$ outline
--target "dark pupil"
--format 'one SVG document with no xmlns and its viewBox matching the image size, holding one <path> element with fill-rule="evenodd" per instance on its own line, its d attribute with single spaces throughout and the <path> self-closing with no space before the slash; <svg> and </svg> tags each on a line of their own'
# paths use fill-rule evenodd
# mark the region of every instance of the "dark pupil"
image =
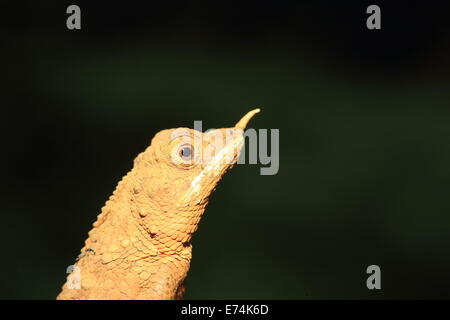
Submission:
<svg viewBox="0 0 450 320">
<path fill-rule="evenodd" d="M 185 147 L 181 149 L 180 153 L 183 158 L 189 158 L 191 154 L 191 149 L 189 147 Z"/>
</svg>

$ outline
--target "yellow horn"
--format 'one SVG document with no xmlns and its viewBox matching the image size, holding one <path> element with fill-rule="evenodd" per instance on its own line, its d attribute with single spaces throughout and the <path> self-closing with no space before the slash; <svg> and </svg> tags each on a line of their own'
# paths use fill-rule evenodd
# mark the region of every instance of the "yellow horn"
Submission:
<svg viewBox="0 0 450 320">
<path fill-rule="evenodd" d="M 234 126 L 237 128 L 239 128 L 243 130 L 245 129 L 249 121 L 255 114 L 260 112 L 260 109 L 258 108 L 253 110 L 252 110 L 247 113 L 247 114 L 243 116 L 239 122 Z"/>
</svg>

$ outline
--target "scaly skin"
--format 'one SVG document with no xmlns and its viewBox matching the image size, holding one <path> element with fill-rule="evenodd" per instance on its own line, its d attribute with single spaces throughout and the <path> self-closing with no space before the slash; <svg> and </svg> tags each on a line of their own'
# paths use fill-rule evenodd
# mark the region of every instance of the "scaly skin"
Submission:
<svg viewBox="0 0 450 320">
<path fill-rule="evenodd" d="M 156 134 L 149 147 L 134 160 L 134 167 L 119 183 L 112 195 L 106 203 L 91 230 L 74 268 L 57 299 L 181 299 L 184 293 L 183 283 L 189 269 L 192 249 L 191 238 L 197 227 L 211 194 L 226 172 L 232 167 L 236 160 L 243 143 L 243 130 L 252 116 L 260 110 L 256 109 L 244 116 L 234 128 L 214 130 L 204 134 L 185 128 L 164 130 Z M 218 137 L 230 137 L 231 132 L 232 139 L 218 143 Z M 71 285 L 79 279 L 79 287 Z"/>
</svg>

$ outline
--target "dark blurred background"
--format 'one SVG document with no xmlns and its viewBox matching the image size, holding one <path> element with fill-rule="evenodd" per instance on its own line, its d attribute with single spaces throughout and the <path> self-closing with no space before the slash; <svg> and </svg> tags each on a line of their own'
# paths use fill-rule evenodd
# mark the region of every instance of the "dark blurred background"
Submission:
<svg viewBox="0 0 450 320">
<path fill-rule="evenodd" d="M 450 298 L 450 89 L 450 36 L 448 6 L 436 1 L 318 1 L 262 1 L 232 2 L 152 1 L 150 5 L 137 1 L 93 3 L 78 1 L 3 3 L 0 35 L 4 45 L 1 51 L 2 77 L 0 104 L 2 108 L 2 150 L 0 298 L 54 299 L 65 281 L 65 269 L 74 262 L 100 209 L 124 174 L 132 168 L 133 158 L 147 147 L 153 135 L 161 129 L 193 125 L 193 120 L 203 120 L 204 128 L 231 127 L 245 112 L 258 105 L 263 109 L 250 124 L 255 128 L 280 128 L 280 171 L 274 176 L 259 176 L 259 165 L 238 165 L 227 175 L 212 198 L 194 240 L 193 260 L 187 283 L 187 299 L 260 299 Z M 82 30 L 70 32 L 66 27 L 66 7 L 72 3 L 81 6 Z M 373 263 L 382 267 L 382 290 L 368 291 L 366 268 Z M 366 27 L 366 7 L 371 4 L 380 5 L 382 30 L 369 31 Z"/>
</svg>

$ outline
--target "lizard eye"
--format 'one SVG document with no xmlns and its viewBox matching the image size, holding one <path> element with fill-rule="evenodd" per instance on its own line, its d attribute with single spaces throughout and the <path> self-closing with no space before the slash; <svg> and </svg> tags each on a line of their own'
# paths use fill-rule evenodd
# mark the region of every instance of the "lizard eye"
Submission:
<svg viewBox="0 0 450 320">
<path fill-rule="evenodd" d="M 192 160 L 193 154 L 193 148 L 191 145 L 183 144 L 179 149 L 179 155 L 184 161 L 188 161 Z"/>
<path fill-rule="evenodd" d="M 187 169 L 195 165 L 195 154 L 193 145 L 189 143 L 184 143 L 180 145 L 173 148 L 171 154 L 172 162 L 177 165 Z"/>
</svg>

